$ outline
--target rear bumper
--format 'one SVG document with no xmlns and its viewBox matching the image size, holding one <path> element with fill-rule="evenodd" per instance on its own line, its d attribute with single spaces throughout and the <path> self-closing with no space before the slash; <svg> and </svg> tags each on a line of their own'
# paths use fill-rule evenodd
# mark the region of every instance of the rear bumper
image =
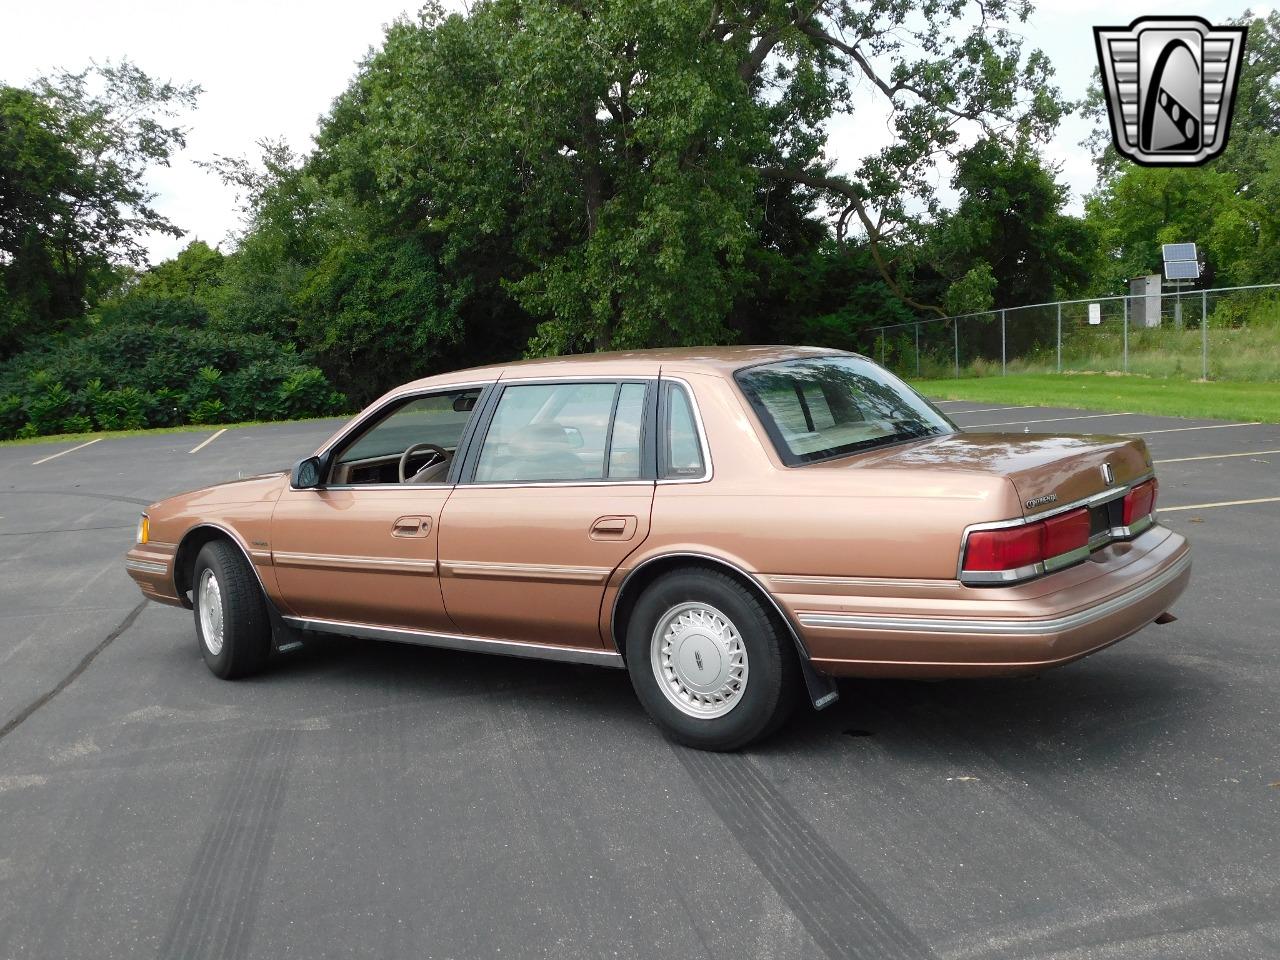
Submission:
<svg viewBox="0 0 1280 960">
<path fill-rule="evenodd" d="M 151 542 L 144 545 L 135 546 L 127 552 L 125 562 L 126 571 L 138 585 L 144 596 L 159 603 L 185 607 L 189 605 L 184 597 L 178 595 L 174 586 L 173 565 L 177 548 L 175 544 Z"/>
<path fill-rule="evenodd" d="M 953 582 L 903 581 L 896 596 L 888 584 L 861 580 L 855 593 L 848 589 L 856 583 L 848 580 L 845 593 L 832 580 L 821 585 L 822 593 L 786 594 L 777 597 L 798 625 L 816 670 L 838 676 L 925 677 L 999 676 L 1033 673 L 1083 657 L 1137 632 L 1169 609 L 1190 582 L 1191 557 L 1185 538 L 1156 526 L 1129 543 L 1108 546 L 1090 561 L 1030 583 L 1012 587 L 969 588 Z M 780 578 L 792 583 L 803 578 Z"/>
</svg>

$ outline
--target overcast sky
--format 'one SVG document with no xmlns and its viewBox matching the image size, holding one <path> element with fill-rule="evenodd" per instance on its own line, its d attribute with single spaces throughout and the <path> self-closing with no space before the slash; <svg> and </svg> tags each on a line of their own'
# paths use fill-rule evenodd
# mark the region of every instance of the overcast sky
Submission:
<svg viewBox="0 0 1280 960">
<path fill-rule="evenodd" d="M 181 241 L 159 235 L 148 242 L 153 262 L 172 255 L 193 238 L 221 244 L 237 225 L 233 193 L 192 161 L 223 155 L 253 155 L 258 138 L 284 136 L 299 152 L 309 149 L 317 121 L 352 78 L 363 55 L 380 44 L 384 26 L 417 5 L 399 0 L 310 0 L 306 2 L 223 0 L 215 5 L 153 0 L 70 0 L 20 4 L 3 0 L 0 10 L 0 83 L 19 84 L 56 67 L 79 69 L 92 60 L 128 58 L 154 77 L 198 83 L 205 89 L 197 108 L 185 122 L 190 131 L 186 150 L 152 177 L 159 210 L 188 233 Z M 1215 24 L 1242 13 L 1248 4 L 1215 0 L 1155 4 L 1136 0 L 1040 0 L 1030 21 L 1019 28 L 1029 45 L 1047 51 L 1065 97 L 1083 97 L 1096 59 L 1091 28 L 1095 25 L 1126 25 L 1138 15 L 1199 14 Z M 1068 118 L 1046 153 L 1072 191 L 1074 209 L 1095 183 L 1090 157 L 1078 144 L 1090 130 L 1080 118 Z M 888 139 L 882 112 L 876 106 L 832 125 L 829 152 L 839 166 L 847 166 Z"/>
</svg>

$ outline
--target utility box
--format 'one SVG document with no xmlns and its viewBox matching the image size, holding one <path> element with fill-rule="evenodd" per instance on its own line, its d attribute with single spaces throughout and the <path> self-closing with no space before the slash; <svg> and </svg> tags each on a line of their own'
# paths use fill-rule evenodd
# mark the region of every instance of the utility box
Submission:
<svg viewBox="0 0 1280 960">
<path fill-rule="evenodd" d="M 1131 325 L 1152 328 L 1159 328 L 1161 321 L 1161 306 L 1162 278 L 1160 273 L 1132 278 L 1129 282 L 1129 316 Z"/>
</svg>

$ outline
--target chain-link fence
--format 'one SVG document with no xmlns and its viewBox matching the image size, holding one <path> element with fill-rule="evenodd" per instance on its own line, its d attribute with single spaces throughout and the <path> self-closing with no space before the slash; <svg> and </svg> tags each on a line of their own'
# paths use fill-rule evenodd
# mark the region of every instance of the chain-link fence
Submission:
<svg viewBox="0 0 1280 960">
<path fill-rule="evenodd" d="M 1235 380 L 1280 380 L 1280 283 L 1255 286 L 1173 291 L 1055 302 L 871 328 L 859 334 L 858 350 L 905 377 L 929 378 L 1062 372 L 1120 372 L 1162 377 Z"/>
</svg>

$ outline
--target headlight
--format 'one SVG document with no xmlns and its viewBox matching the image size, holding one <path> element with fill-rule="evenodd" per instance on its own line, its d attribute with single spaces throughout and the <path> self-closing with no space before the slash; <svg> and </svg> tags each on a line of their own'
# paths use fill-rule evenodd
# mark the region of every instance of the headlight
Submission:
<svg viewBox="0 0 1280 960">
<path fill-rule="evenodd" d="M 146 514 L 142 514 L 138 524 L 136 536 L 136 543 L 141 545 L 149 542 L 149 518 Z"/>
</svg>

